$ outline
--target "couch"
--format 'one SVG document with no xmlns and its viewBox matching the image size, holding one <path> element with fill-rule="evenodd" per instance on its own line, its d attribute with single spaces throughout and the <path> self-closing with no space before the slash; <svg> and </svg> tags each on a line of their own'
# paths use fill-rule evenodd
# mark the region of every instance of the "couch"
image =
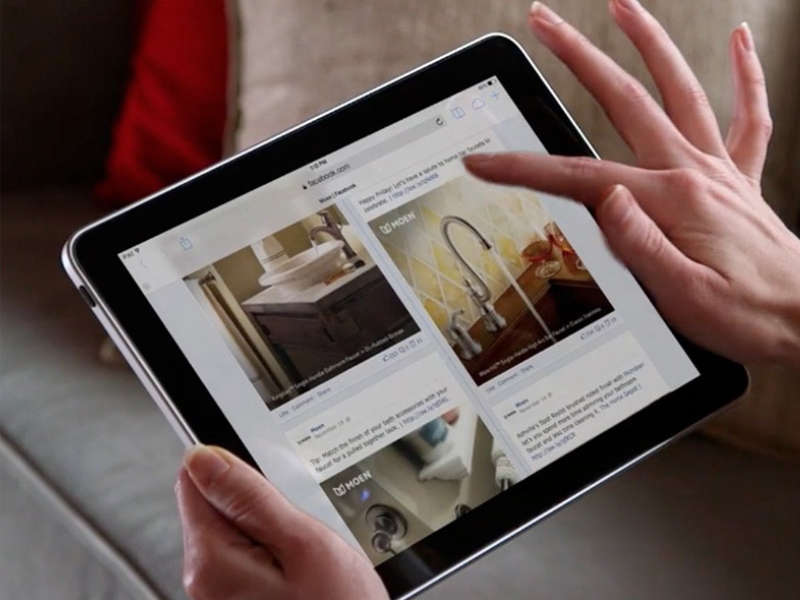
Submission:
<svg viewBox="0 0 800 600">
<path fill-rule="evenodd" d="M 181 583 L 181 533 L 171 487 L 184 449 L 129 370 L 101 363 L 97 353 L 104 335 L 60 270 L 59 251 L 69 232 L 105 212 L 91 201 L 89 188 L 99 175 L 123 89 L 133 37 L 133 4 L 88 0 L 27 2 L 6 0 L 0 22 L 2 45 L 2 198 L 0 206 L 0 595 L 2 599 L 184 599 Z M 424 598 L 552 597 L 565 599 L 648 598 L 781 599 L 794 597 L 800 585 L 800 466 L 723 445 L 702 436 L 690 436 L 599 489 L 427 593 Z"/>
</svg>

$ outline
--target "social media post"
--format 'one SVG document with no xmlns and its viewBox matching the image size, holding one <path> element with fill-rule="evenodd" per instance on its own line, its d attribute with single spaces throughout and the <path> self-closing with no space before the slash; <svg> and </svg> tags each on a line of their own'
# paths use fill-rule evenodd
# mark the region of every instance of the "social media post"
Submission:
<svg viewBox="0 0 800 600">
<path fill-rule="evenodd" d="M 505 149 L 491 128 L 487 128 L 478 135 L 474 135 L 432 155 L 422 160 L 415 160 L 411 165 L 403 165 L 370 189 L 368 188 L 362 193 L 353 196 L 353 203 L 365 220 L 374 219 L 398 206 L 402 205 L 430 189 L 437 187 L 449 180 L 464 174 L 465 170 L 461 159 L 468 154 L 475 152 L 499 152 Z M 414 158 L 422 154 L 418 148 Z"/>
<path fill-rule="evenodd" d="M 424 355 L 432 351 L 428 336 L 423 331 L 402 340 L 336 376 L 332 379 L 315 387 L 291 401 L 273 410 L 271 414 L 280 423 L 286 423 L 296 418 L 322 404 L 329 404 L 337 402 L 340 395 L 351 393 L 354 388 L 360 387 L 363 381 L 368 378 L 382 375 L 381 371 L 391 370 L 400 364 Z M 383 340 L 378 340 L 374 343 L 383 343 Z"/>
<path fill-rule="evenodd" d="M 557 224 L 542 204 L 537 194 L 529 190 L 488 184 L 468 175 L 462 175 L 369 222 L 372 231 L 458 359 L 478 386 L 487 384 L 613 312 L 612 305 Z"/>
<path fill-rule="evenodd" d="M 411 432 L 430 420 L 456 409 L 460 410 L 469 404 L 468 399 L 439 355 L 431 354 L 393 373 L 371 386 L 348 397 L 330 408 L 287 431 L 286 436 L 294 445 L 317 481 L 322 481 Z"/>
<path fill-rule="evenodd" d="M 668 387 L 633 335 L 627 331 L 577 359 L 573 362 L 522 391 L 495 405 L 492 409 L 513 442 L 526 458 L 532 471 L 538 470 L 645 407 L 668 392 Z"/>
<path fill-rule="evenodd" d="M 359 460 L 321 482 L 320 486 L 370 559 L 376 565 L 405 550 L 430 534 L 449 524 L 517 482 L 519 476 L 504 452 L 470 405 L 463 404 L 434 416 L 427 415 L 403 430 L 402 436 L 382 446 L 360 456 Z"/>
<path fill-rule="evenodd" d="M 273 411 L 329 382 L 328 393 L 335 378 L 419 334 L 420 329 L 377 266 L 352 227 L 336 206 L 328 206 L 185 276 L 183 280 L 269 409 Z M 372 361 L 375 369 L 384 368 L 383 361 Z"/>
</svg>

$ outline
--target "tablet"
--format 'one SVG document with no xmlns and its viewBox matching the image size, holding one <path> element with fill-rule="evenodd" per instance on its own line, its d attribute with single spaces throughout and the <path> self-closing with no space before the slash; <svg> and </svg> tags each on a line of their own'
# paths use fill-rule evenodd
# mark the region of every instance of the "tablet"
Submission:
<svg viewBox="0 0 800 600">
<path fill-rule="evenodd" d="M 64 248 L 64 261 L 69 275 L 184 441 L 224 445 L 257 467 L 296 505 L 322 520 L 370 558 L 394 599 L 413 595 L 669 442 L 743 393 L 748 382 L 744 368 L 693 346 L 670 330 L 633 276 L 611 255 L 589 210 L 572 201 L 524 189 L 490 185 L 467 174 L 460 159 L 467 153 L 512 150 L 595 156 L 591 147 L 519 45 L 504 35 L 487 36 L 77 232 Z"/>
</svg>

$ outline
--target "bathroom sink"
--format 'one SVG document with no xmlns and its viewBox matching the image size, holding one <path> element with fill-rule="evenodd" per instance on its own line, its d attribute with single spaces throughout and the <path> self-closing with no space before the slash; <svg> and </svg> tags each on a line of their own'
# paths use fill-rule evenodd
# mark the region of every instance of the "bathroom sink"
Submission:
<svg viewBox="0 0 800 600">
<path fill-rule="evenodd" d="M 273 267 L 270 271 L 259 278 L 259 283 L 264 287 L 275 286 L 286 292 L 301 291 L 321 282 L 341 269 L 345 259 L 342 249 L 345 245 L 340 240 L 324 242 L 293 256 Z"/>
</svg>

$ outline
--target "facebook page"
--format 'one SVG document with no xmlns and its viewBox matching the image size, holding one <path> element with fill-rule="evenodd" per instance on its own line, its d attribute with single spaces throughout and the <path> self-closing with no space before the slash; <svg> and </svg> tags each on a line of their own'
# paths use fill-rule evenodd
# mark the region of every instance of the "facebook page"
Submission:
<svg viewBox="0 0 800 600">
<path fill-rule="evenodd" d="M 699 374 L 629 272 L 612 256 L 588 210 L 574 202 L 525 189 L 490 185 L 467 174 L 460 159 L 470 152 L 546 151 L 496 77 L 469 89 L 120 254 L 121 259 L 265 474 L 298 506 L 326 522 L 378 565 L 694 378 Z"/>
</svg>

